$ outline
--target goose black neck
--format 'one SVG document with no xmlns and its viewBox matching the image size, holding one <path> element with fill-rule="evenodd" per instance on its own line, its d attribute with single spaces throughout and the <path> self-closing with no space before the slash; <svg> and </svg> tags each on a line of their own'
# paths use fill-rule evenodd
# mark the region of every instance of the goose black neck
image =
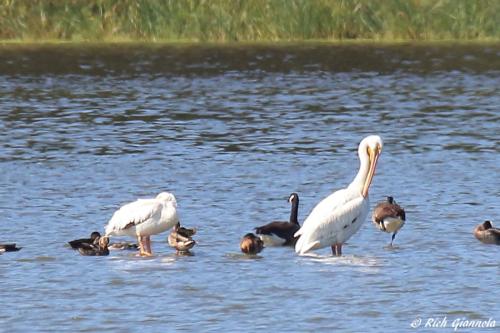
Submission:
<svg viewBox="0 0 500 333">
<path fill-rule="evenodd" d="M 299 225 L 298 218 L 298 211 L 299 199 L 297 195 L 295 199 L 295 200 L 292 201 L 292 206 L 291 211 L 290 218 L 289 222 L 292 223 Z"/>
</svg>

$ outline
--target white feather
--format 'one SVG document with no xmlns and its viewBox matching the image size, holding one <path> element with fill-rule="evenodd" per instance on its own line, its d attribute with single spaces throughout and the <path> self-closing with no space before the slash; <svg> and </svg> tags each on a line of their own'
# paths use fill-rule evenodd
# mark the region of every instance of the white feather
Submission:
<svg viewBox="0 0 500 333">
<path fill-rule="evenodd" d="M 125 236 L 146 236 L 163 232 L 173 227 L 178 221 L 175 198 L 171 193 L 163 192 L 153 199 L 139 199 L 123 206 L 115 212 L 105 228 L 106 235 Z"/>
<path fill-rule="evenodd" d="M 304 222 L 302 228 L 297 232 L 295 236 L 300 235 L 295 248 L 297 253 L 302 254 L 312 250 L 330 246 L 334 244 L 342 244 L 358 231 L 368 214 L 369 208 L 369 202 L 368 198 L 363 198 L 358 191 L 353 191 L 349 189 L 342 189 L 330 195 L 319 203 Z"/>
<path fill-rule="evenodd" d="M 324 199 L 316 205 L 304 222 L 301 228 L 296 232 L 295 237 L 300 236 L 295 247 L 295 251 L 300 254 L 304 254 L 312 250 L 335 245 L 341 245 L 357 232 L 368 215 L 369 209 L 369 201 L 367 193 L 363 196 L 364 188 L 370 185 L 371 180 L 369 175 L 371 166 L 371 171 L 375 171 L 376 162 L 382 148 L 382 141 L 380 137 L 376 136 L 369 136 L 362 140 L 358 148 L 358 154 L 360 161 L 360 168 L 357 175 L 347 188 L 336 191 Z M 375 154 L 374 160 L 370 162 L 369 150 Z"/>
<path fill-rule="evenodd" d="M 280 246 L 282 246 L 286 241 L 286 239 L 280 237 L 272 233 L 268 235 L 266 234 L 260 234 L 256 235 L 263 241 L 265 247 Z"/>
<path fill-rule="evenodd" d="M 385 230 L 383 231 L 390 233 L 396 232 L 402 228 L 405 222 L 405 221 L 399 218 L 395 217 L 387 217 L 381 222 L 384 224 Z"/>
</svg>

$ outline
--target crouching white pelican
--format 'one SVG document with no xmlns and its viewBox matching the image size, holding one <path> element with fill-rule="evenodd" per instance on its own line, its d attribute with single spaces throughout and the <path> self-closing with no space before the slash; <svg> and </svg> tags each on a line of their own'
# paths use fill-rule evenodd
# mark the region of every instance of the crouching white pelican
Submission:
<svg viewBox="0 0 500 333">
<path fill-rule="evenodd" d="M 342 246 L 353 234 L 357 232 L 368 215 L 369 207 L 368 191 L 374 175 L 378 159 L 382 150 L 383 144 L 382 139 L 378 136 L 372 135 L 363 139 L 359 145 L 358 150 L 358 154 L 360 162 L 360 168 L 355 178 L 347 188 L 336 191 L 324 199 L 316 205 L 295 236 L 300 236 L 295 247 L 295 251 L 300 254 L 304 254 L 312 250 L 331 246 L 333 255 L 340 256 L 342 252 Z"/>
<path fill-rule="evenodd" d="M 177 206 L 176 200 L 173 194 L 166 192 L 162 192 L 153 199 L 139 199 L 123 206 L 115 212 L 105 228 L 106 236 L 136 236 L 139 244 L 140 254 L 144 256 L 152 256 L 150 240 L 150 236 L 156 234 L 163 232 L 173 227 L 179 221 L 176 210 Z"/>
</svg>

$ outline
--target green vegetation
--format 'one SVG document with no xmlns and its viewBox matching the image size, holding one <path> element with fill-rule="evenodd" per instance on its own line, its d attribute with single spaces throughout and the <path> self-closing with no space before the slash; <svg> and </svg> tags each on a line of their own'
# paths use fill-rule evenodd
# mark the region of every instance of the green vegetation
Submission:
<svg viewBox="0 0 500 333">
<path fill-rule="evenodd" d="M 244 41 L 342 40 L 349 39 L 398 40 L 500 40 L 500 0 L 494 0 L 87 0 L 0 0 L 0 39 L 31 41 L 45 40 L 84 41 L 209 41 L 217 42 Z"/>
</svg>

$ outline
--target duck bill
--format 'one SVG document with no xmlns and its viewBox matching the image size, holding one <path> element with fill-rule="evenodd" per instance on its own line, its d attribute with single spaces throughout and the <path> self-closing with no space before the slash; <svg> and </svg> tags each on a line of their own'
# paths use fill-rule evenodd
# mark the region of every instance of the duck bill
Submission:
<svg viewBox="0 0 500 333">
<path fill-rule="evenodd" d="M 380 149 L 376 149 L 376 150 L 369 149 L 368 152 L 370 165 L 369 166 L 369 171 L 365 182 L 363 188 L 362 192 L 362 196 L 366 198 L 368 195 L 369 188 L 371 184 L 375 171 L 379 156 L 380 156 Z"/>
</svg>

